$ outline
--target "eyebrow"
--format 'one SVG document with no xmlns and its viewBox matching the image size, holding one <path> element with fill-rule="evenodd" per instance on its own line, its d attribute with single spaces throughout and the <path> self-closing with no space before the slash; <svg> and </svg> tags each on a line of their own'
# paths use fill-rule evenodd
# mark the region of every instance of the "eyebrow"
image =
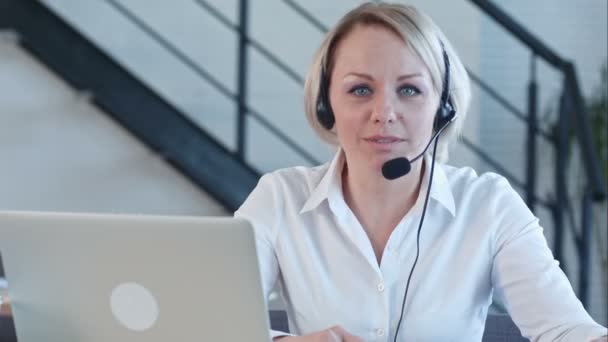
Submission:
<svg viewBox="0 0 608 342">
<path fill-rule="evenodd" d="M 373 77 L 370 75 L 363 73 L 352 72 L 347 74 L 344 78 L 351 76 L 354 76 L 372 81 Z M 422 73 L 412 73 L 410 74 L 405 74 L 398 77 L 397 80 L 399 81 L 410 78 L 421 77 L 423 76 Z"/>
</svg>

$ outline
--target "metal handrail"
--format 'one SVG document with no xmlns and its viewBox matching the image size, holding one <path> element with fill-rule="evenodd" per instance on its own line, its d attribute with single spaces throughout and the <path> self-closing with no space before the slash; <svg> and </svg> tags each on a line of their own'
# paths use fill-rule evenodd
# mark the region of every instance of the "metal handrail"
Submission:
<svg viewBox="0 0 608 342">
<path fill-rule="evenodd" d="M 491 1 L 485 0 L 469 0 L 480 8 L 480 9 L 491 17 L 514 36 L 533 51 L 537 55 L 541 57 L 554 66 L 559 69 L 563 69 L 566 63 L 562 58 L 539 39 L 528 31 L 520 24 L 502 10 Z"/>
<path fill-rule="evenodd" d="M 497 172 L 503 176 L 513 185 L 518 188 L 522 189 L 526 189 L 526 184 L 518 180 L 511 172 L 507 170 L 497 161 L 486 153 L 480 148 L 471 142 L 468 138 L 462 136 L 459 138 L 461 143 L 472 151 L 481 159 L 487 164 L 494 168 Z M 535 195 L 534 200 L 545 207 L 545 208 L 550 209 L 555 205 L 547 200 L 540 198 Z"/>
<path fill-rule="evenodd" d="M 278 57 L 256 40 L 245 34 L 245 38 L 249 45 L 257 51 L 295 82 L 301 85 L 305 84 L 302 76 L 286 64 Z M 195 0 L 193 1 L 205 10 L 223 24 L 234 31 L 239 33 L 239 25 L 235 25 L 216 8 L 204 0 Z"/>
<path fill-rule="evenodd" d="M 475 82 L 482 90 L 515 116 L 517 118 L 528 125 L 529 121 L 525 114 L 520 110 L 518 109 L 506 99 L 502 96 L 493 88 L 474 73 L 469 69 L 467 67 L 467 72 L 471 80 Z M 535 128 L 535 133 L 542 137 L 547 141 L 554 144 L 555 139 L 547 132 L 539 128 Z"/>
<path fill-rule="evenodd" d="M 233 93 L 219 81 L 212 76 L 209 72 L 199 65 L 170 42 L 159 34 L 147 24 L 128 9 L 115 0 L 105 0 L 120 13 L 126 17 L 147 34 L 162 46 L 170 52 L 179 60 L 187 66 L 198 75 L 209 83 L 224 96 L 238 103 L 239 97 Z M 319 164 L 318 160 L 270 122 L 264 118 L 261 114 L 245 104 L 245 110 L 263 126 L 275 135 L 289 147 L 304 158 L 305 160 L 313 165 Z"/>
<path fill-rule="evenodd" d="M 283 0 L 285 4 L 286 4 L 290 7 L 301 16 L 314 26 L 321 32 L 326 33 L 329 28 L 320 21 L 313 15 L 308 11 L 301 6 L 296 2 L 292 0 Z"/>
<path fill-rule="evenodd" d="M 602 176 L 596 151 L 590 138 L 588 118 L 578 83 L 576 69 L 572 63 L 562 58 L 539 39 L 532 34 L 492 2 L 488 0 L 468 0 L 476 5 L 484 12 L 490 16 L 498 23 L 530 49 L 537 56 L 542 58 L 547 62 L 555 67 L 564 74 L 565 80 L 569 85 L 576 112 L 577 126 L 578 137 L 583 147 L 585 167 L 587 174 L 587 178 L 590 182 L 592 194 L 595 201 L 603 201 L 606 197 L 606 185 Z"/>
</svg>

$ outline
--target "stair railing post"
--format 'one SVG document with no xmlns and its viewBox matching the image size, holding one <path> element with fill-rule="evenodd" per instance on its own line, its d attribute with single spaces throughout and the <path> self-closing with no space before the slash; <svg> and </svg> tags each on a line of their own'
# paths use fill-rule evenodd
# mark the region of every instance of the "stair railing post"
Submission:
<svg viewBox="0 0 608 342">
<path fill-rule="evenodd" d="M 239 159 L 245 161 L 246 126 L 247 104 L 247 92 L 248 60 L 247 56 L 248 42 L 248 0 L 239 0 L 239 28 L 237 72 L 237 97 L 238 101 L 237 108 L 237 149 L 236 154 Z"/>
</svg>

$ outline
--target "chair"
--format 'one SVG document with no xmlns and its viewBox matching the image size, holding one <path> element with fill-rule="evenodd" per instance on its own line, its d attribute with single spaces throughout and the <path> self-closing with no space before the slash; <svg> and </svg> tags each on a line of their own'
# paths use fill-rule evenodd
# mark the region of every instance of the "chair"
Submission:
<svg viewBox="0 0 608 342">
<path fill-rule="evenodd" d="M 8 316 L 4 316 L 0 315 L 0 342 L 15 342 L 17 341 L 13 323 L 12 317 Z"/>
<path fill-rule="evenodd" d="M 500 314 L 489 314 L 486 320 L 485 329 L 482 342 L 528 342 L 529 340 L 523 337 L 517 327 L 508 315 Z M 270 311 L 270 320 L 272 329 L 282 331 L 289 332 L 286 312 L 282 311 Z"/>
</svg>

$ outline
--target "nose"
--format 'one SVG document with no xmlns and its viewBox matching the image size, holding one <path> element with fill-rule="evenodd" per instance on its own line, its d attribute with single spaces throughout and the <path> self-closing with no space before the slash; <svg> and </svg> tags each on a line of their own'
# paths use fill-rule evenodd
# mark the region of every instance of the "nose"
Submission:
<svg viewBox="0 0 608 342">
<path fill-rule="evenodd" d="M 395 105 L 393 102 L 394 100 L 390 94 L 386 94 L 377 95 L 372 116 L 372 120 L 374 124 L 390 124 L 394 123 L 397 119 L 397 114 L 395 110 Z"/>
</svg>

